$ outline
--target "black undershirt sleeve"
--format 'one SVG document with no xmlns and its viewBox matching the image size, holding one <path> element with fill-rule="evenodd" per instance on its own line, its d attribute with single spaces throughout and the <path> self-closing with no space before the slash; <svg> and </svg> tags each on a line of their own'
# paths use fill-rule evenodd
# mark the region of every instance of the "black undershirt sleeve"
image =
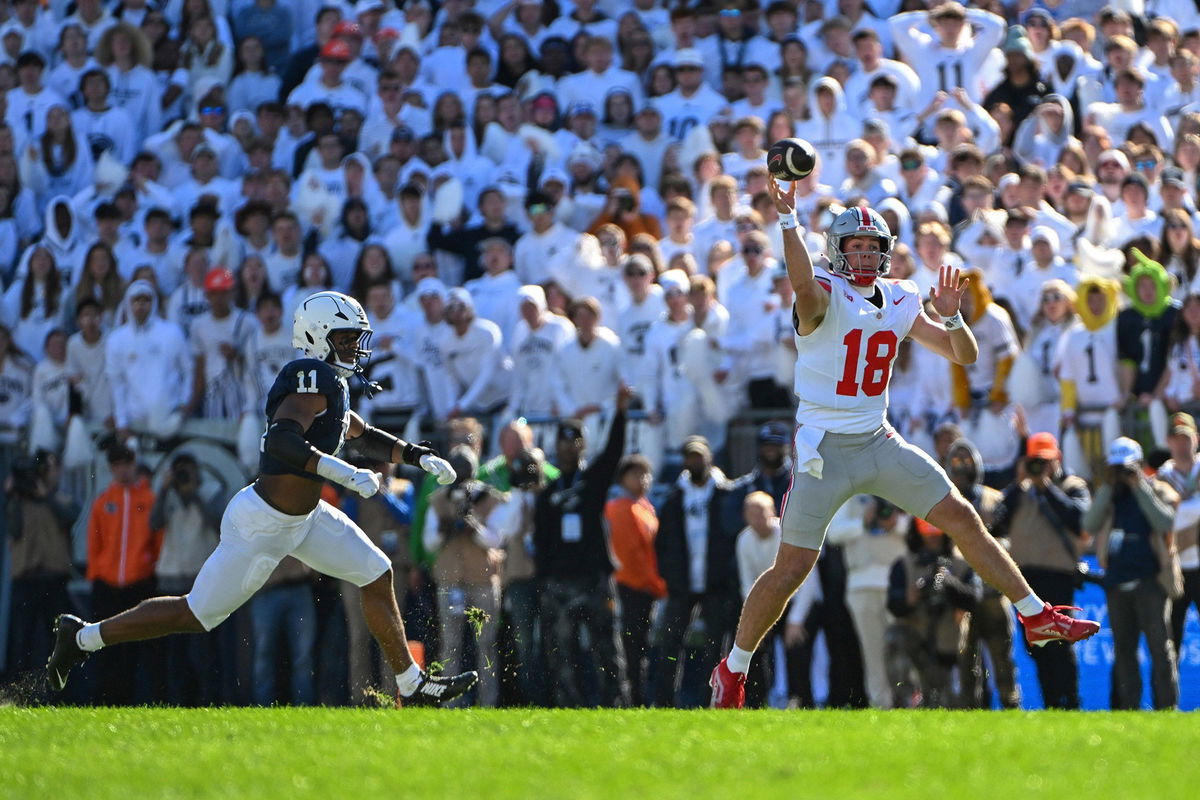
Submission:
<svg viewBox="0 0 1200 800">
<path fill-rule="evenodd" d="M 281 419 L 271 423 L 265 435 L 264 446 L 267 453 L 286 465 L 299 470 L 306 470 L 309 459 L 315 455 L 319 458 L 322 454 L 304 438 L 304 430 L 298 422 L 290 419 Z"/>
</svg>

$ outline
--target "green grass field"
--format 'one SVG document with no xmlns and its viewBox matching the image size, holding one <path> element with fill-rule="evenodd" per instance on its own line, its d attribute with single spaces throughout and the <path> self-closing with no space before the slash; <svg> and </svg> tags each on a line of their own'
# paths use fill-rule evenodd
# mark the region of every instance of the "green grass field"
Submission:
<svg viewBox="0 0 1200 800">
<path fill-rule="evenodd" d="M 299 798 L 565 798 L 690 798 L 878 798 L 1117 798 L 1194 796 L 1200 777 L 1200 727 L 1195 716 L 1175 713 L 784 712 L 634 711 L 472 711 L 297 709 L 225 709 L 221 710 L 0 708 L 0 798 Z"/>
</svg>

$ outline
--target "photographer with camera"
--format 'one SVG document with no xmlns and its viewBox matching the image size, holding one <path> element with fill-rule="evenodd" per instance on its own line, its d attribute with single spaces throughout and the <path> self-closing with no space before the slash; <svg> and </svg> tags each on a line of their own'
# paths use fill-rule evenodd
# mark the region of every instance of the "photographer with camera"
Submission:
<svg viewBox="0 0 1200 800">
<path fill-rule="evenodd" d="M 474 479 L 478 466 L 476 453 L 470 446 L 456 446 L 447 458 L 458 475 L 452 484 L 438 488 L 431 496 L 424 522 L 423 543 L 427 552 L 437 553 L 431 573 L 437 589 L 440 630 L 440 658 L 448 675 L 462 672 L 464 627 L 469 623 L 475 627 L 479 682 L 479 704 L 486 707 L 497 706 L 500 686 L 495 672 L 500 593 L 501 540 L 490 516 L 507 500 L 502 493 Z"/>
<path fill-rule="evenodd" d="M 1183 583 L 1183 594 L 1172 602 L 1171 633 L 1176 652 L 1177 664 L 1181 661 L 1184 626 L 1189 607 L 1194 606 L 1200 612 L 1200 526 L 1196 523 L 1200 514 L 1200 497 L 1197 492 L 1200 475 L 1200 460 L 1197 456 L 1197 425 L 1192 415 L 1180 412 L 1171 415 L 1168 442 L 1171 458 L 1158 469 L 1157 477 L 1171 485 L 1181 498 L 1175 521 L 1176 548 L 1178 552 Z"/>
<path fill-rule="evenodd" d="M 190 591 L 202 566 L 218 544 L 220 523 L 224 508 L 224 497 L 202 497 L 199 465 L 192 454 L 180 453 L 172 459 L 168 476 L 151 509 L 150 522 L 151 529 L 163 531 L 163 541 L 155 571 L 158 591 L 171 595 L 185 595 Z M 174 705 L 208 705 L 219 701 L 218 659 L 215 648 L 216 636 L 170 637 L 159 643 L 164 655 L 165 700 Z"/>
<path fill-rule="evenodd" d="M 994 587 L 984 584 L 982 597 L 970 617 L 967 647 L 962 655 L 961 694 L 965 707 L 991 708 L 983 649 L 986 647 L 993 672 L 992 676 L 1002 709 L 1019 708 L 1020 694 L 1016 682 L 1012 650 L 1014 621 L 1012 603 Z M 1000 491 L 984 485 L 984 465 L 980 453 L 970 441 L 963 437 L 950 445 L 943 465 L 951 481 L 975 508 L 986 526 L 992 523 L 1003 496 Z"/>
<path fill-rule="evenodd" d="M 541 451 L 533 447 L 532 428 L 518 419 L 504 427 L 498 435 L 501 453 L 481 466 L 478 479 L 500 491 L 509 491 L 509 498 L 504 507 L 494 513 L 495 526 L 503 543 L 504 557 L 501 576 L 503 610 L 508 630 L 507 641 L 502 640 L 502 666 L 506 673 L 515 675 L 523 705 L 546 705 L 545 660 L 540 648 L 543 638 L 540 625 L 539 588 L 533 553 L 533 521 L 536 498 L 545 485 L 559 476 L 559 470 L 546 462 Z"/>
<path fill-rule="evenodd" d="M 1182 595 L 1182 578 L 1172 530 L 1178 495 L 1166 482 L 1145 475 L 1142 449 L 1136 441 L 1120 436 L 1109 445 L 1107 481 L 1097 489 L 1091 506 L 1083 518 L 1084 529 L 1095 534 L 1098 561 L 1105 570 L 1104 582 L 1114 643 L 1114 709 L 1140 709 L 1143 682 L 1138 659 L 1138 641 L 1144 634 L 1151 663 L 1152 704 L 1155 709 L 1170 709 L 1178 705 L 1178 685 L 1174 645 L 1170 637 L 1168 623 L 1171 599 Z"/>
<path fill-rule="evenodd" d="M 8 645 L 8 672 L 13 676 L 40 667 L 43 654 L 54 647 L 50 622 L 59 609 L 71 607 L 67 592 L 67 584 L 72 569 L 70 532 L 80 509 L 58 495 L 58 458 L 48 451 L 39 451 L 34 457 L 16 459 L 5 483 L 8 540 L 7 545 L 11 584 L 11 612 Z"/>
<path fill-rule="evenodd" d="M 896 560 L 889 573 L 887 609 L 896 619 L 886 633 L 888 674 L 895 691 L 895 707 L 910 707 L 915 695 L 914 688 L 919 689 L 922 708 L 943 708 L 956 706 L 951 679 L 953 670 L 966 643 L 968 614 L 975 608 L 982 596 L 982 584 L 945 533 L 919 518 L 906 534 L 907 553 Z M 917 679 L 915 688 L 912 682 L 914 671 Z"/>
<path fill-rule="evenodd" d="M 1005 491 L 989 527 L 994 537 L 1007 542 L 1011 555 L 1037 595 L 1052 605 L 1071 606 L 1082 575 L 1078 559 L 1085 543 L 1081 520 L 1090 500 L 1086 482 L 1063 469 L 1057 440 L 1051 433 L 1035 433 L 1027 439 L 1025 458 L 1018 464 L 1016 479 Z M 1036 665 L 1045 708 L 1079 708 L 1078 673 L 1074 650 L 1070 647 L 1030 647 L 1029 651 Z"/>
</svg>

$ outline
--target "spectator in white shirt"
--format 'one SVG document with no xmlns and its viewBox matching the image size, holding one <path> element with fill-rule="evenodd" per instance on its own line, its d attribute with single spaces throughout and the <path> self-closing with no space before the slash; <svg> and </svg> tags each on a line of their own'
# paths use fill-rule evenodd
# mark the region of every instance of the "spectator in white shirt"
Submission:
<svg viewBox="0 0 1200 800">
<path fill-rule="evenodd" d="M 545 284 L 551 280 L 551 265 L 558 260 L 569 256 L 576 250 L 580 234 L 555 220 L 555 205 L 549 196 L 543 192 L 535 190 L 526 194 L 525 207 L 532 229 L 519 238 L 514 249 L 514 264 L 517 275 L 523 284 Z"/>
<path fill-rule="evenodd" d="M 744 183 L 745 175 L 750 168 L 760 165 L 764 162 L 766 154 L 762 147 L 762 142 L 765 126 L 764 122 L 756 117 L 744 117 L 736 121 L 733 130 L 734 150 L 721 156 L 722 171 L 733 177 L 740 185 Z"/>
<path fill-rule="evenodd" d="M 1161 222 L 1157 214 L 1148 207 L 1149 199 L 1149 183 L 1141 173 L 1136 172 L 1127 176 L 1121 184 L 1120 203 L 1114 206 L 1115 225 L 1111 245 L 1120 247 L 1135 238 L 1146 235 L 1157 237 L 1161 232 Z"/>
<path fill-rule="evenodd" d="M 696 208 L 690 199 L 681 196 L 673 198 L 667 205 L 666 214 L 666 235 L 658 244 L 663 260 L 668 263 L 679 253 L 687 253 L 695 257 L 696 253 L 695 248 L 696 242 L 693 230 Z"/>
<path fill-rule="evenodd" d="M 519 308 L 521 319 L 517 324 L 509 346 L 514 362 L 515 381 L 508 407 L 503 416 L 511 420 L 518 417 L 549 416 L 555 412 L 557 351 L 574 337 L 574 328 L 568 320 L 548 311 L 544 291 L 538 286 L 522 286 L 519 291 Z"/>
<path fill-rule="evenodd" d="M 719 175 L 709 183 L 709 197 L 713 215 L 696 225 L 694 252 L 703 273 L 708 274 L 710 258 L 713 246 L 722 241 L 729 242 L 736 242 L 736 225 L 734 213 L 737 196 L 737 184 L 731 176 Z"/>
<path fill-rule="evenodd" d="M 126 293 L 127 321 L 112 332 L 107 341 L 105 360 L 112 393 L 117 439 L 123 444 L 135 430 L 151 432 L 159 436 L 171 436 L 190 412 L 189 399 L 192 394 L 193 366 L 184 332 L 174 323 L 162 319 L 156 314 L 157 296 L 152 285 L 144 281 L 133 281 Z"/>
<path fill-rule="evenodd" d="M 471 296 L 475 312 L 480 317 L 497 324 L 505 342 L 510 342 L 519 318 L 518 304 L 521 281 L 512 268 L 513 254 L 512 245 L 503 237 L 490 237 L 479 243 L 480 263 L 484 271 L 483 276 L 466 282 L 464 286 Z"/>
<path fill-rule="evenodd" d="M 698 50 L 690 48 L 676 50 L 672 63 L 677 83 L 676 89 L 651 101 L 659 108 L 669 137 L 681 142 L 694 127 L 704 124 L 729 104 L 725 98 L 704 82 L 704 59 Z"/>
<path fill-rule="evenodd" d="M 477 318 L 471 295 L 463 287 L 450 290 L 445 308 L 446 325 L 441 330 L 440 347 L 444 362 L 444 368 L 451 381 L 454 398 L 448 417 L 475 416 L 496 412 L 502 409 L 510 394 L 512 379 L 512 360 L 507 356 L 499 327 L 489 320 Z"/>
<path fill-rule="evenodd" d="M 8 91 L 5 120 L 10 127 L 21 132 L 21 139 L 27 140 L 39 137 L 45 130 L 46 114 L 51 106 L 66 103 L 65 99 L 42 84 L 46 60 L 37 51 L 27 50 L 16 59 L 18 85 Z"/>
</svg>

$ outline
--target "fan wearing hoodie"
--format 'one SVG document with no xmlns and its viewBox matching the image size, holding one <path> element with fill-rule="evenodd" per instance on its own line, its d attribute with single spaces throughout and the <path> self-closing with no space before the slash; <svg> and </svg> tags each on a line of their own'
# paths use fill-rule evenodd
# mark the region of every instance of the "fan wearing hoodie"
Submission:
<svg viewBox="0 0 1200 800">
<path fill-rule="evenodd" d="M 124 322 L 108 336 L 105 357 L 114 405 L 114 419 L 119 441 L 125 442 L 135 429 L 162 436 L 168 435 L 190 414 L 189 399 L 192 395 L 193 363 L 186 339 L 178 325 L 158 317 L 156 292 L 150 282 L 138 280 L 129 286 L 124 301 Z"/>
<path fill-rule="evenodd" d="M 862 128 L 862 121 L 857 115 L 847 110 L 845 97 L 840 84 L 833 78 L 823 77 L 814 82 L 809 92 L 809 106 L 812 115 L 810 119 L 796 125 L 796 135 L 810 142 L 816 150 L 823 166 L 822 179 L 834 186 L 840 186 L 846 176 L 845 165 L 845 151 L 850 142 L 858 137 Z"/>
<path fill-rule="evenodd" d="M 725 636 L 734 627 L 740 594 L 737 567 L 737 530 L 726 530 L 722 523 L 722 509 L 727 504 L 730 485 L 722 471 L 713 465 L 713 455 L 706 439 L 692 435 L 681 447 L 684 468 L 661 507 L 659 532 L 655 544 L 660 572 L 666 583 L 667 597 L 658 637 L 662 656 L 653 691 L 655 705 L 661 707 L 688 707 L 702 705 L 703 686 L 679 686 L 679 666 L 682 661 L 684 638 L 690 634 L 700 639 L 707 659 L 715 658 Z"/>
<path fill-rule="evenodd" d="M 1062 95 L 1050 94 L 1043 98 L 1030 115 L 1018 125 L 1013 143 L 1014 153 L 1021 161 L 1038 165 L 1045 168 L 1057 163 L 1064 148 L 1077 141 L 1073 135 L 1074 127 L 1074 114 L 1070 103 Z"/>
<path fill-rule="evenodd" d="M 465 288 L 450 289 L 445 311 L 446 320 L 449 324 L 443 328 L 440 343 L 445 369 L 453 383 L 455 399 L 447 417 L 476 416 L 500 410 L 510 394 L 512 379 L 512 361 L 505 351 L 504 341 L 499 327 L 491 321 L 476 317 L 473 298 Z"/>
<path fill-rule="evenodd" d="M 503 418 L 514 419 L 518 417 L 549 416 L 555 412 L 555 390 L 556 352 L 573 338 L 574 328 L 570 322 L 548 310 L 544 292 L 539 285 L 520 286 L 515 303 L 520 315 L 511 337 L 507 340 L 514 364 L 514 372 L 521 379 L 514 382 L 513 392 Z M 557 409 L 563 415 L 576 410 L 572 409 Z"/>
<path fill-rule="evenodd" d="M 14 279 L 22 279 L 28 274 L 30 258 L 39 246 L 49 251 L 59 272 L 63 287 L 72 286 L 77 275 L 82 271 L 83 259 L 88 247 L 70 199 L 63 195 L 52 199 L 44 211 L 45 233 L 36 246 L 26 247 L 15 272 Z"/>
</svg>

